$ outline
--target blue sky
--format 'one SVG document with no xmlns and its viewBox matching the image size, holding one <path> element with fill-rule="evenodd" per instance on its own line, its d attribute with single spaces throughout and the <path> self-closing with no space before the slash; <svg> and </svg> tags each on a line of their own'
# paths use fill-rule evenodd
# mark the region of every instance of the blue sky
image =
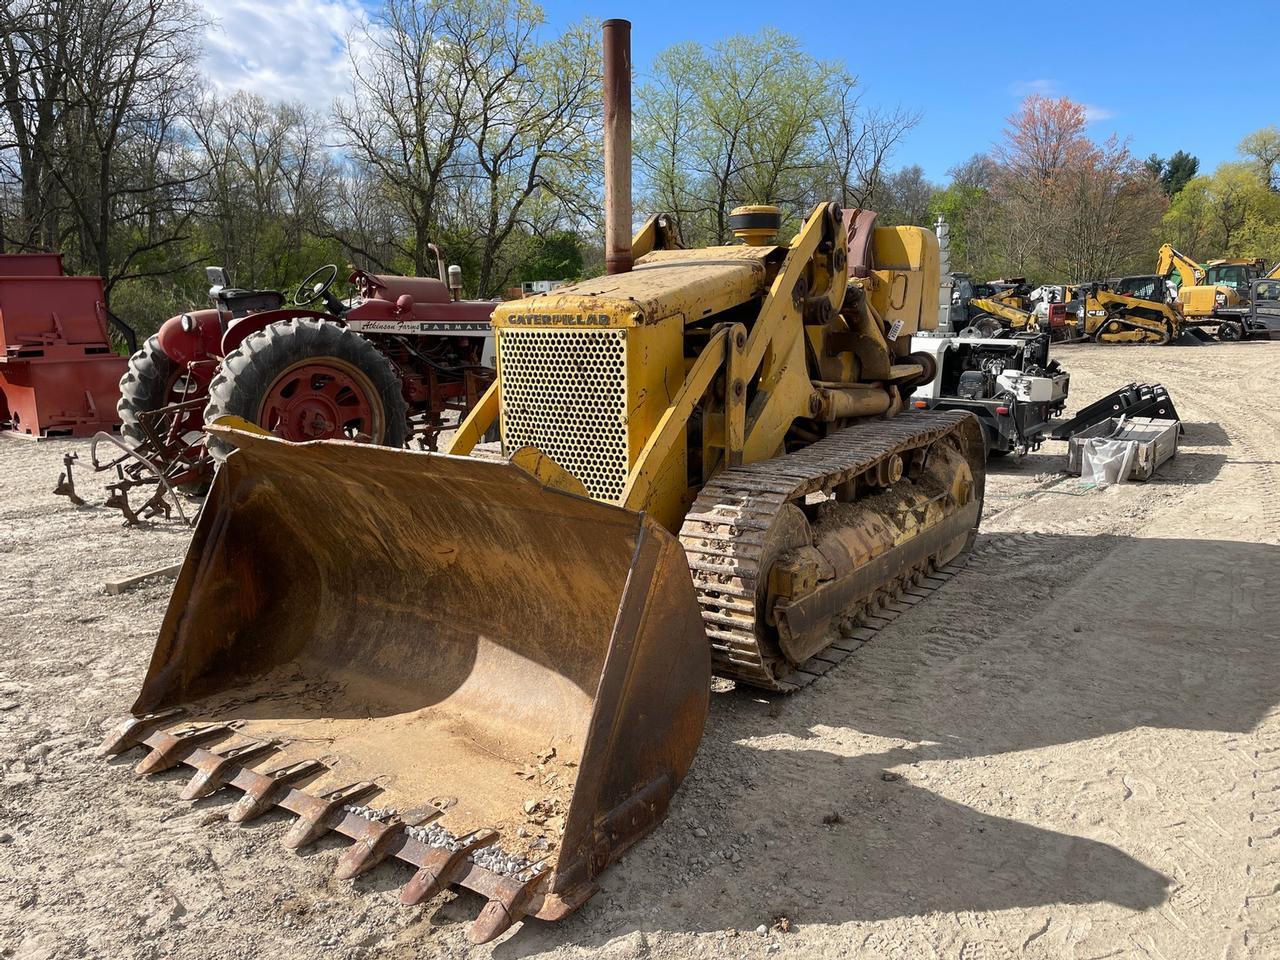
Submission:
<svg viewBox="0 0 1280 960">
<path fill-rule="evenodd" d="M 908 135 L 891 162 L 895 167 L 919 162 L 931 179 L 942 181 L 949 167 L 992 146 L 1008 116 L 1028 92 L 1067 96 L 1088 106 L 1091 135 L 1131 137 L 1131 150 L 1139 157 L 1185 149 L 1200 158 L 1202 172 L 1236 156 L 1236 144 L 1246 133 L 1280 121 L 1280 34 L 1272 26 L 1276 4 L 1247 0 L 1220 4 L 1095 2 L 954 4 L 918 3 L 795 5 L 795 18 L 788 18 L 786 3 L 652 0 L 643 3 L 543 0 L 552 30 L 584 17 L 625 17 L 633 21 L 633 52 L 639 83 L 654 53 L 685 39 L 708 43 L 732 33 L 753 33 L 769 25 L 796 35 L 814 56 L 843 60 L 863 83 L 865 102 L 921 112 L 921 124 Z M 201 0 L 222 25 L 210 29 L 208 70 L 223 89 L 245 86 L 267 96 L 300 97 L 322 108 L 345 87 L 346 65 L 341 39 L 371 3 L 360 0 Z"/>
</svg>

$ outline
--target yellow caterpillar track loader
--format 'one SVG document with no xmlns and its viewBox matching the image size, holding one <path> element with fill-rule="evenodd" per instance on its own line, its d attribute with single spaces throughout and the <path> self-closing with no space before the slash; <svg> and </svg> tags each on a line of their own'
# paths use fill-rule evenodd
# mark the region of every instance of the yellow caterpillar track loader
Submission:
<svg viewBox="0 0 1280 960">
<path fill-rule="evenodd" d="M 1142 276 L 1080 285 L 1074 303 L 1081 335 L 1102 344 L 1138 344 L 1157 345 L 1168 344 L 1181 337 L 1184 331 L 1184 320 L 1176 305 L 1169 302 L 1165 282 L 1160 276 Z"/>
<path fill-rule="evenodd" d="M 661 821 L 703 735 L 711 671 L 772 691 L 794 691 L 828 668 L 841 629 L 964 555 L 977 532 L 984 488 L 983 435 L 970 413 L 902 412 L 911 387 L 934 376 L 931 357 L 909 354 L 911 334 L 937 326 L 938 249 L 932 232 L 912 227 L 875 228 L 873 214 L 820 203 L 790 243 L 779 243 L 776 208 L 739 208 L 732 220 L 742 244 L 682 250 L 672 221 L 659 215 L 631 238 L 628 23 L 606 22 L 606 276 L 497 306 L 498 380 L 460 426 L 446 455 L 335 441 L 294 444 L 221 425 L 212 428 L 236 448 L 215 477 L 131 717 L 103 745 L 110 756 L 144 745 L 139 774 L 185 765 L 195 772 L 182 797 L 239 790 L 228 818 L 237 823 L 278 807 L 298 815 L 283 839 L 294 848 L 335 832 L 354 841 L 338 859 L 337 876 L 351 877 L 391 859 L 413 868 L 401 900 L 417 904 L 451 885 L 486 897 L 470 937 L 485 943 L 523 917 L 562 918 L 590 897 L 603 870 Z M 504 460 L 469 456 L 495 423 L 500 428 Z"/>
</svg>

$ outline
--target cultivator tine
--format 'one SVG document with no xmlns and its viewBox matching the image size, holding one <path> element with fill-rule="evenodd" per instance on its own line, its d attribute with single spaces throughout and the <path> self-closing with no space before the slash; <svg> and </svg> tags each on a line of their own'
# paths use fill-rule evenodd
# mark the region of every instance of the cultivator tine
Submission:
<svg viewBox="0 0 1280 960">
<path fill-rule="evenodd" d="M 108 757 L 117 756 L 136 746 L 140 745 L 153 729 L 184 714 L 183 709 L 175 707 L 167 710 L 138 717 L 130 717 L 117 726 L 115 730 L 109 734 L 97 751 L 99 756 Z"/>
<path fill-rule="evenodd" d="M 442 816 L 443 811 L 437 808 L 430 808 L 423 811 L 406 814 L 403 818 L 394 816 L 386 820 L 368 819 L 357 835 L 353 836 L 354 843 L 340 858 L 334 873 L 335 879 L 351 879 L 368 871 L 399 851 L 408 837 L 407 830 L 411 827 L 423 826 Z"/>
<path fill-rule="evenodd" d="M 299 813 L 299 817 L 282 839 L 283 846 L 290 849 L 298 849 L 314 842 L 337 827 L 346 816 L 345 807 L 382 788 L 370 781 L 361 781 L 327 792 L 316 797 L 306 796 L 304 808 Z"/>
<path fill-rule="evenodd" d="M 60 475 L 54 491 L 55 495 L 66 496 L 75 506 L 85 506 L 85 501 L 78 494 L 75 488 L 73 473 L 73 466 L 79 458 L 77 453 L 64 454 L 63 462 L 65 470 Z"/>
<path fill-rule="evenodd" d="M 132 509 L 124 483 L 122 482 L 107 486 L 108 495 L 104 503 L 106 507 L 119 509 L 125 518 L 124 526 L 132 526 L 137 525 L 141 522 L 141 518 L 137 512 Z"/>
<path fill-rule="evenodd" d="M 235 723 L 211 723 L 190 726 L 174 732 L 163 732 L 147 738 L 152 751 L 135 766 L 135 774 L 142 776 L 165 771 L 181 763 L 203 744 L 226 736 L 236 728 Z"/>
<path fill-rule="evenodd" d="M 522 880 L 517 878 L 503 878 L 496 893 L 488 901 L 469 930 L 468 937 L 473 944 L 483 944 L 494 940 L 526 915 L 526 908 L 539 887 L 547 877 L 540 864 L 530 868 L 531 875 Z"/>
<path fill-rule="evenodd" d="M 212 752 L 192 763 L 197 772 L 180 794 L 180 799 L 191 801 L 207 797 L 228 784 L 237 774 L 241 765 L 262 754 L 277 751 L 286 742 L 279 739 L 253 740 L 220 752 Z"/>
<path fill-rule="evenodd" d="M 243 823 L 262 815 L 287 793 L 290 785 L 326 769 L 323 764 L 316 760 L 309 759 L 285 765 L 263 773 L 257 773 L 246 768 L 242 771 L 249 776 L 250 783 L 245 789 L 244 794 L 228 812 L 227 819 L 234 823 Z"/>
<path fill-rule="evenodd" d="M 469 855 L 476 850 L 496 842 L 500 836 L 496 830 L 481 829 L 458 838 L 454 848 L 430 847 L 425 857 L 425 861 L 412 878 L 401 890 L 400 901 L 406 905 L 416 905 L 432 898 L 452 882 L 467 862 Z"/>
</svg>

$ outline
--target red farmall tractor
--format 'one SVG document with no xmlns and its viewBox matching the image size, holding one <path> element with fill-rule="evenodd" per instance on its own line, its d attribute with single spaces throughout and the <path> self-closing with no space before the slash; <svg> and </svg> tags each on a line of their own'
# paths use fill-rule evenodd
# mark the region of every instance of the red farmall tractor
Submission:
<svg viewBox="0 0 1280 960">
<path fill-rule="evenodd" d="M 340 273 L 336 265 L 322 266 L 301 282 L 288 302 L 280 292 L 233 288 L 223 267 L 206 268 L 214 307 L 172 317 L 131 358 L 120 385 L 121 440 L 103 435 L 97 438 L 115 444 L 114 459 L 99 459 L 96 440 L 92 455 L 94 469 L 116 471 L 107 503 L 122 509 L 129 523 L 169 510 L 176 489 L 197 493 L 211 479 L 213 462 L 230 451 L 202 425 L 230 415 L 287 440 L 345 439 L 398 447 L 412 441 L 432 451 L 451 411 L 463 416 L 493 381 L 493 334 L 488 321 L 495 302 L 460 300 L 461 270 L 439 264 L 439 279 L 378 275 L 357 269 L 349 278 L 356 295 L 342 301 L 331 290 Z M 74 455 L 69 456 L 57 491 L 77 499 L 71 474 Z M 137 510 L 129 503 L 129 490 L 149 486 L 151 496 Z"/>
</svg>

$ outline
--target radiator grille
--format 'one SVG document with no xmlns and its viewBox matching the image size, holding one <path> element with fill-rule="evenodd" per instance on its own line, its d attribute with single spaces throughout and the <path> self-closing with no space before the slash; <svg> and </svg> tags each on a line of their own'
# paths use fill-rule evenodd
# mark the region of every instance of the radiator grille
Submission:
<svg viewBox="0 0 1280 960">
<path fill-rule="evenodd" d="M 504 443 L 509 451 L 533 444 L 579 479 L 593 499 L 616 502 L 621 498 L 628 470 L 626 416 L 626 347 L 624 330 L 504 330 L 499 331 L 499 355 Z"/>
</svg>

